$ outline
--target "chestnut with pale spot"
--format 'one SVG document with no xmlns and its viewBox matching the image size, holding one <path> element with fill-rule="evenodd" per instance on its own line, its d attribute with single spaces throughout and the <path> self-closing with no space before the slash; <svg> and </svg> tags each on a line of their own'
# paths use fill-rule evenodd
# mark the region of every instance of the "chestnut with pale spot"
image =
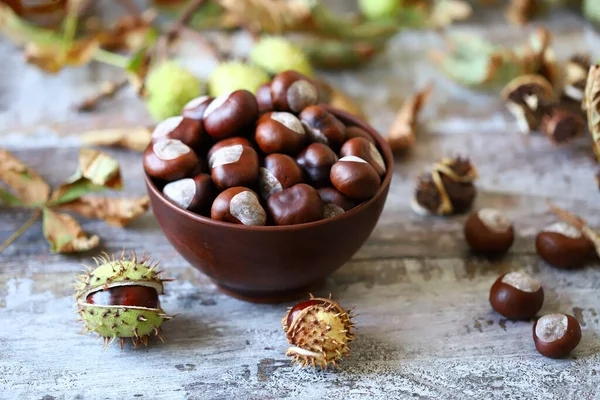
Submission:
<svg viewBox="0 0 600 400">
<path fill-rule="evenodd" d="M 144 169 L 149 176 L 165 181 L 172 181 L 186 177 L 196 169 L 199 163 L 199 159 L 189 146 L 186 145 L 179 140 L 173 139 L 165 139 L 149 145 L 145 151 L 143 157 L 143 161 Z"/>
<path fill-rule="evenodd" d="M 302 171 L 293 158 L 283 154 L 271 154 L 264 159 L 264 167 L 261 167 L 259 173 L 259 190 L 262 198 L 266 200 L 273 194 L 290 187 L 303 181 L 303 175 Z"/>
<path fill-rule="evenodd" d="M 281 153 L 295 155 L 301 150 L 304 145 L 306 138 L 304 127 L 298 118 L 292 114 L 287 112 L 270 112 L 262 116 L 258 121 L 255 134 L 255 140 L 260 149 L 266 154 Z"/>
<path fill-rule="evenodd" d="M 283 71 L 275 76 L 270 85 L 272 105 L 275 110 L 280 111 L 285 111 L 298 113 L 307 107 L 318 103 L 318 90 L 315 84 L 307 77 L 295 71 Z"/>
<path fill-rule="evenodd" d="M 276 193 L 269 197 L 267 201 L 267 205 L 271 215 L 276 225 L 292 225 L 316 221 L 322 219 L 324 214 L 324 205 L 316 189 L 306 184 L 300 183 Z"/>
<path fill-rule="evenodd" d="M 210 176 L 206 174 L 202 173 L 190 178 L 184 178 L 167 184 L 163 189 L 163 194 L 181 208 L 206 216 L 210 216 L 210 209 L 217 193 L 216 187 L 214 185 Z"/>
<path fill-rule="evenodd" d="M 238 90 L 228 94 L 222 95 L 214 99 L 205 110 L 203 116 L 203 125 L 206 131 L 213 139 L 218 140 L 237 135 L 245 128 L 254 123 L 258 116 L 258 105 L 255 96 L 250 92 L 246 90 Z"/>
<path fill-rule="evenodd" d="M 210 160 L 213 154 L 218 150 L 224 147 L 235 145 L 240 145 L 247 146 L 252 148 L 253 147 L 249 140 L 243 137 L 233 137 L 221 140 L 214 144 L 209 150 L 207 154 L 207 160 Z"/>
<path fill-rule="evenodd" d="M 152 134 L 152 144 L 166 139 L 175 139 L 180 141 L 191 148 L 195 151 L 198 151 L 203 142 L 204 132 L 200 121 L 180 116 L 173 116 L 175 117 L 170 117 L 157 124 Z"/>
<path fill-rule="evenodd" d="M 538 352 L 546 357 L 553 358 L 561 358 L 565 357 L 573 351 L 578 345 L 581 339 L 581 328 L 579 323 L 572 315 L 559 314 L 557 313 L 545 315 L 537 320 L 533 326 L 533 338 L 535 346 Z"/>
<path fill-rule="evenodd" d="M 303 109 L 299 116 L 300 119 L 305 128 L 309 141 L 316 143 L 322 143 L 328 145 L 335 151 L 339 150 L 346 139 L 346 134 L 345 125 L 332 114 L 323 107 L 318 105 L 314 105 Z"/>
<path fill-rule="evenodd" d="M 361 158 L 369 163 L 376 171 L 380 177 L 384 177 L 386 170 L 386 166 L 382 156 L 375 144 L 363 138 L 353 138 L 345 142 L 341 148 L 340 153 L 340 157 L 351 156 L 355 156 Z"/>
<path fill-rule="evenodd" d="M 338 191 L 352 199 L 357 200 L 366 200 L 374 196 L 379 189 L 381 184 L 380 177 L 372 166 L 364 160 L 355 156 L 347 156 L 342 158 L 332 166 L 330 173 L 330 179 L 332 184 Z"/>
<path fill-rule="evenodd" d="M 220 193 L 212 204 L 211 211 L 211 218 L 215 220 L 250 226 L 266 226 L 267 218 L 266 212 L 262 206 L 256 193 L 248 188 L 242 187 L 232 187 Z"/>
<path fill-rule="evenodd" d="M 238 144 L 235 145 L 223 147 L 214 152 L 209 159 L 209 166 L 211 173 L 211 178 L 219 190 L 223 190 L 235 186 L 242 186 L 251 187 L 255 186 L 258 180 L 259 170 L 259 161 L 257 153 L 253 148 Z"/>
<path fill-rule="evenodd" d="M 582 267 L 589 259 L 594 249 L 594 245 L 580 230 L 565 222 L 557 222 L 545 228 L 536 236 L 536 249 L 539 256 L 549 264 L 557 268 L 570 269 Z"/>
<path fill-rule="evenodd" d="M 213 97 L 208 96 L 204 95 L 191 100 L 183 107 L 182 114 L 183 117 L 199 121 L 202 121 L 204 114 L 205 110 L 214 99 Z"/>
<path fill-rule="evenodd" d="M 330 186 L 330 172 L 331 168 L 338 160 L 338 158 L 334 151 L 327 145 L 320 143 L 313 143 L 304 149 L 298 156 L 296 160 L 298 164 L 305 173 L 308 181 L 315 187 Z"/>
<path fill-rule="evenodd" d="M 512 223 L 501 210 L 490 208 L 484 208 L 472 214 L 467 220 L 464 227 L 464 234 L 467 243 L 474 252 L 484 254 L 497 255 L 507 252 L 514 242 L 514 229 Z"/>
<path fill-rule="evenodd" d="M 527 274 L 522 272 L 510 272 L 500 276 L 491 287 L 490 291 L 489 300 L 492 307 L 498 313 L 511 320 L 530 320 L 541 309 L 544 299 L 544 293 L 541 284 L 536 280 Z"/>
</svg>

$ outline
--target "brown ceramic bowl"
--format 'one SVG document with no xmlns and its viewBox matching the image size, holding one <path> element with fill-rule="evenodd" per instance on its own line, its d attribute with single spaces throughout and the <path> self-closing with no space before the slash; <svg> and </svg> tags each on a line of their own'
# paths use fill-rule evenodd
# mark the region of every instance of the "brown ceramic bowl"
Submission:
<svg viewBox="0 0 600 400">
<path fill-rule="evenodd" d="M 222 222 L 210 219 L 180 208 L 166 198 L 146 174 L 145 178 L 153 212 L 166 237 L 179 253 L 193 266 L 210 277 L 222 290 L 236 297 L 255 302 L 279 302 L 305 294 L 310 286 L 320 282 L 347 262 L 361 247 L 370 235 L 378 220 L 386 200 L 393 170 L 393 158 L 391 150 L 387 143 L 373 128 L 351 114 L 327 107 L 345 124 L 359 126 L 373 136 L 385 160 L 387 168 L 381 187 L 374 197 L 347 212 L 333 218 L 298 225 L 253 227 Z"/>
</svg>

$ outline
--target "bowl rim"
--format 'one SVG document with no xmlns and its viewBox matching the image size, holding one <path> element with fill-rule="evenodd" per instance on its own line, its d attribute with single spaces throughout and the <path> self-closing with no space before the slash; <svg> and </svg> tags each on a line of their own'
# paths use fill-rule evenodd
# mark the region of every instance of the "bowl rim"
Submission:
<svg viewBox="0 0 600 400">
<path fill-rule="evenodd" d="M 299 224 L 291 225 L 251 226 L 220 221 L 215 220 L 195 213 L 180 207 L 165 197 L 144 170 L 144 175 L 147 188 L 157 199 L 177 213 L 195 221 L 209 225 L 243 231 L 256 231 L 265 232 L 299 230 L 308 229 L 328 224 L 343 219 L 350 218 L 377 200 L 389 186 L 393 175 L 394 165 L 393 153 L 387 141 L 371 126 L 367 122 L 356 116 L 350 113 L 325 104 L 319 104 L 331 112 L 338 118 L 349 125 L 357 126 L 365 130 L 368 134 L 374 138 L 386 162 L 386 173 L 380 187 L 375 195 L 371 198 L 348 211 L 333 217 L 316 221 Z"/>
</svg>

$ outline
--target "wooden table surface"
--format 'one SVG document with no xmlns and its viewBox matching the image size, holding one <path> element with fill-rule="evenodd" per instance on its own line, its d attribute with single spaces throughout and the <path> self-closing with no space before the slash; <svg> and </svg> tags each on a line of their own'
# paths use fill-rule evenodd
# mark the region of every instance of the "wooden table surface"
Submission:
<svg viewBox="0 0 600 400">
<path fill-rule="evenodd" d="M 39 222 L 0 255 L 0 399 L 273 399 L 277 398 L 568 399 L 600 399 L 600 271 L 596 262 L 579 271 L 556 270 L 538 259 L 533 248 L 537 230 L 554 221 L 546 206 L 547 198 L 600 226 L 600 195 L 593 179 L 596 167 L 587 136 L 564 149 L 553 148 L 542 136 L 523 137 L 495 94 L 476 93 L 459 87 L 439 75 L 426 56 L 429 49 L 440 46 L 443 38 L 432 32 L 404 32 L 393 39 L 387 52 L 361 71 L 335 72 L 323 75 L 358 99 L 374 126 L 384 132 L 405 96 L 433 79 L 436 85 L 434 99 L 423 114 L 421 132 L 412 154 L 397 161 L 389 197 L 382 216 L 370 239 L 348 264 L 332 275 L 315 294 L 338 296 L 344 306 L 356 306 L 358 334 L 349 359 L 336 371 L 305 371 L 291 365 L 285 354 L 286 342 L 279 323 L 289 304 L 259 305 L 236 300 L 219 292 L 206 276 L 191 268 L 166 240 L 150 212 L 124 230 L 86 219 L 81 223 L 85 231 L 99 234 L 102 241 L 98 251 L 69 256 L 50 254 Z M 70 106 L 96 90 L 105 80 L 119 77 L 113 68 L 95 65 L 50 76 L 22 64 L 18 50 L 0 41 L 0 146 L 13 152 L 52 184 L 58 184 L 73 172 L 80 144 L 78 134 L 89 129 L 130 126 L 149 123 L 143 107 L 128 90 L 90 115 L 77 115 Z M 103 352 L 100 340 L 80 335 L 70 286 L 82 263 L 92 264 L 91 257 L 102 251 L 119 252 L 123 247 L 156 257 L 177 281 L 168 285 L 162 307 L 178 317 L 164 326 L 165 344 L 155 341 L 147 348 L 121 350 L 115 345 Z M 470 255 L 461 234 L 465 217 L 426 218 L 413 214 L 409 206 L 416 174 L 440 157 L 454 154 L 470 155 L 479 169 L 477 206 L 502 208 L 516 223 L 517 239 L 508 256 L 492 263 Z M 509 322 L 491 310 L 487 299 L 490 286 L 499 274 L 513 270 L 526 271 L 542 281 L 547 298 L 540 313 L 561 312 L 572 314 L 580 321 L 583 333 L 581 344 L 566 360 L 551 360 L 540 356 L 532 345 L 532 322 Z M 553 30 L 558 57 L 563 60 L 576 51 L 599 49 L 598 35 L 573 14 L 551 14 L 541 22 Z M 454 30 L 471 31 L 507 44 L 524 40 L 527 29 L 508 27 L 499 14 L 484 14 Z M 141 154 L 121 150 L 108 150 L 121 163 L 127 195 L 143 195 Z M 29 213 L 0 208 L 0 242 L 5 240 L 29 218 Z M 184 64 L 205 77 L 215 62 L 197 57 L 184 59 Z M 235 41 L 243 49 L 245 39 Z"/>
</svg>

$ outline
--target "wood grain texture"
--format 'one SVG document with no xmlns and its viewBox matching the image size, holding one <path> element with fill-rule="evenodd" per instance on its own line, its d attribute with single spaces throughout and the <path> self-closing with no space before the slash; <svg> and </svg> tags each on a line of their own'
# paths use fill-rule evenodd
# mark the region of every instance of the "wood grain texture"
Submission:
<svg viewBox="0 0 600 400">
<path fill-rule="evenodd" d="M 218 292 L 207 278 L 188 266 L 164 238 L 150 213 L 123 230 L 95 221 L 82 221 L 84 231 L 101 235 L 101 250 L 112 253 L 128 247 L 162 260 L 162 264 L 177 281 L 167 285 L 163 308 L 178 317 L 164 325 L 166 344 L 154 340 L 149 348 L 119 350 L 117 345 L 103 352 L 99 341 L 80 335 L 70 286 L 82 263 L 90 263 L 95 252 L 72 256 L 50 255 L 39 222 L 0 255 L 0 399 L 268 399 L 285 398 L 556 399 L 600 399 L 600 272 L 597 261 L 578 271 L 561 271 L 548 266 L 534 255 L 534 238 L 539 229 L 555 220 L 546 209 L 547 198 L 583 216 L 593 225 L 600 226 L 599 192 L 593 180 L 596 167 L 587 136 L 565 149 L 555 149 L 541 136 L 522 137 L 495 95 L 468 91 L 439 76 L 427 58 L 427 50 L 441 45 L 442 37 L 430 32 L 405 32 L 394 38 L 387 52 L 363 70 L 324 74 L 359 100 L 374 126 L 384 132 L 405 96 L 434 79 L 436 86 L 433 103 L 426 108 L 416 148 L 397 164 L 388 201 L 374 234 L 350 262 L 330 277 L 314 294 L 339 296 L 344 306 L 356 305 L 358 333 L 350 357 L 337 372 L 303 371 L 291 365 L 285 356 L 286 342 L 279 323 L 287 305 L 255 305 L 236 300 Z M 0 146 L 11 150 L 55 186 L 71 174 L 76 163 L 80 132 L 90 129 L 149 124 L 147 114 L 131 92 L 124 91 L 93 114 L 76 114 L 70 106 L 93 91 L 106 79 L 116 78 L 114 69 L 95 65 L 49 77 L 21 63 L 19 54 L 7 42 L 0 42 Z M 477 205 L 501 208 L 516 222 L 517 240 L 508 257 L 493 263 L 470 255 L 462 237 L 463 216 L 448 218 L 425 218 L 412 214 L 409 205 L 415 178 L 422 169 L 446 154 L 470 154 L 480 171 Z M 508 322 L 489 309 L 488 289 L 499 274 L 512 270 L 524 270 L 542 280 L 547 299 L 540 314 L 558 311 L 573 314 L 582 324 L 583 339 L 579 347 L 565 360 L 547 360 L 534 351 L 531 322 Z M 555 32 L 558 58 L 565 59 L 573 52 L 600 49 L 598 36 L 573 14 L 551 14 L 542 22 Z M 527 29 L 507 28 L 499 14 L 481 13 L 474 22 L 452 29 L 480 33 L 502 43 L 516 43 L 524 39 Z M 121 163 L 127 195 L 143 194 L 141 155 L 125 151 L 109 150 Z M 0 208 L 0 243 L 28 219 L 30 213 Z M 183 62 L 204 77 L 214 62 L 188 58 Z M 242 48 L 247 41 L 243 38 L 234 41 Z"/>
</svg>

